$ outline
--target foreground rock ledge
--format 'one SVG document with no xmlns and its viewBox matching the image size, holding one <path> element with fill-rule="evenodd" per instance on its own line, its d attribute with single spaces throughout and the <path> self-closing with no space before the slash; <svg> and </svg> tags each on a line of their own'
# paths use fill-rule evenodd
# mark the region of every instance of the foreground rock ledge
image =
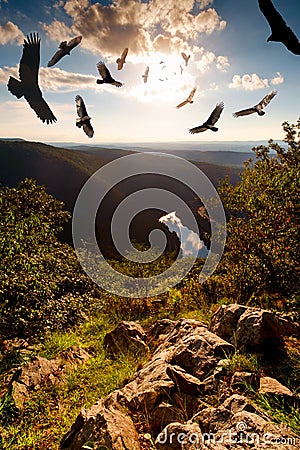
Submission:
<svg viewBox="0 0 300 450">
<path fill-rule="evenodd" d="M 111 393 L 88 410 L 83 409 L 61 442 L 60 449 L 77 450 L 92 448 L 124 450 L 145 450 L 145 440 L 139 436 L 132 418 L 140 414 L 147 418 L 148 429 L 156 441 L 156 448 L 162 450 L 176 449 L 181 450 L 213 450 L 244 449 L 295 450 L 300 448 L 300 441 L 290 428 L 273 423 L 271 419 L 252 405 L 246 397 L 234 393 L 240 384 L 230 378 L 218 364 L 220 360 L 227 357 L 234 352 L 234 345 L 214 333 L 213 329 L 230 339 L 235 332 L 234 327 L 229 334 L 228 321 L 237 327 L 240 318 L 248 312 L 252 322 L 253 314 L 257 317 L 255 310 L 237 305 L 229 305 L 238 311 L 239 319 L 227 320 L 232 314 L 220 307 L 208 330 L 207 325 L 195 320 L 159 321 L 144 335 L 143 330 L 137 327 L 143 341 L 154 347 L 152 357 L 144 367 L 135 374 L 132 380 L 122 388 Z M 212 407 L 205 402 L 205 395 L 218 395 L 224 403 L 218 407 Z M 294 324 L 290 327 L 284 320 L 284 326 L 280 329 L 281 334 L 294 332 L 298 327 Z M 205 437 L 210 433 L 214 433 L 215 443 L 206 442 Z M 189 436 L 198 436 L 197 442 L 181 438 Z M 164 437 L 168 439 L 173 432 L 173 442 L 162 443 Z M 135 328 L 133 324 L 123 323 L 119 327 Z M 261 441 L 266 433 L 271 435 L 268 442 Z M 132 348 L 136 348 L 136 335 L 133 335 Z M 126 343 L 130 347 L 130 334 L 127 334 Z M 230 438 L 238 434 L 241 442 Z M 256 439 L 246 442 L 248 430 L 248 439 L 257 435 Z M 259 341 L 254 333 L 254 347 Z M 220 332 L 223 328 L 227 329 L 228 333 Z M 249 379 L 254 379 L 251 374 L 246 374 Z M 222 433 L 228 437 L 222 440 Z M 259 381 L 254 380 L 256 386 Z"/>
</svg>

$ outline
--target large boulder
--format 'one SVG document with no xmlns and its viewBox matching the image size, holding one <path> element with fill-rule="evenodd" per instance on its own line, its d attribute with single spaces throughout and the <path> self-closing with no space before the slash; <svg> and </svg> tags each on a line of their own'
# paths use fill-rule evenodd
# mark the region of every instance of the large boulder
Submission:
<svg viewBox="0 0 300 450">
<path fill-rule="evenodd" d="M 63 438 L 60 445 L 60 449 L 81 450 L 85 444 L 90 443 L 95 448 L 101 448 L 101 446 L 110 450 L 140 450 L 138 435 L 132 420 L 126 412 L 122 410 L 115 400 L 115 395 L 111 395 L 104 399 L 100 400 L 88 410 L 83 409 L 77 417 L 70 429 Z"/>
<path fill-rule="evenodd" d="M 222 305 L 213 316 L 210 323 L 209 330 L 230 342 L 238 348 L 244 348 L 254 350 L 270 351 L 277 346 L 284 336 L 299 335 L 300 329 L 299 324 L 292 321 L 289 317 L 270 311 L 248 307 L 241 305 L 234 304 L 232 305 Z"/>
</svg>

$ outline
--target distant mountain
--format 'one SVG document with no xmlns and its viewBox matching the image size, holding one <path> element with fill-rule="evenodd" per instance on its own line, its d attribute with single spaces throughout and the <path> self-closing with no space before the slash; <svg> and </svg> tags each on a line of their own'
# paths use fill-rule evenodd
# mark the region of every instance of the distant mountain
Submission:
<svg viewBox="0 0 300 450">
<path fill-rule="evenodd" d="M 260 145 L 267 145 L 267 141 L 229 141 L 227 142 L 218 141 L 214 142 L 209 142 L 193 143 L 189 142 L 171 143 L 157 143 L 109 144 L 110 152 L 114 157 L 119 157 L 122 151 L 143 152 L 162 152 L 177 155 L 190 161 L 201 162 L 205 162 L 224 166 L 225 165 L 243 167 L 243 163 L 250 158 L 255 160 L 255 153 L 250 149 Z M 89 144 L 85 145 L 70 143 L 58 143 L 57 145 L 62 147 L 86 152 L 95 153 L 104 158 L 107 158 L 106 152 L 107 146 L 99 144 Z M 282 141 L 278 141 L 279 144 L 285 146 L 286 144 Z"/>
<path fill-rule="evenodd" d="M 125 150 L 104 148 L 93 148 L 88 151 L 80 149 L 73 150 L 56 147 L 37 142 L 0 140 L 0 184 L 11 187 L 15 186 L 25 178 L 33 178 L 40 184 L 45 186 L 48 192 L 58 199 L 64 202 L 66 209 L 72 212 L 78 195 L 82 187 L 92 173 L 107 163 L 112 160 L 133 153 Z M 200 201 L 196 201 L 192 192 L 176 180 L 153 174 L 146 174 L 132 177 L 113 187 L 102 203 L 96 221 L 96 230 L 99 243 L 104 255 L 108 257 L 117 257 L 110 234 L 111 218 L 118 204 L 131 193 L 147 187 L 155 187 L 173 191 L 178 195 L 196 212 Z M 146 243 L 150 230 L 161 227 L 170 239 L 169 249 L 178 248 L 178 240 L 174 238 L 174 233 L 169 233 L 166 226 L 158 222 L 158 218 L 163 215 L 166 211 L 148 210 L 137 215 L 130 228 L 131 238 L 137 242 Z M 210 179 L 215 187 L 227 174 L 232 182 L 238 182 L 240 169 L 230 166 L 223 166 L 200 162 L 193 163 L 202 170 Z M 71 223 L 65 229 L 61 239 L 71 243 Z M 196 218 L 201 229 L 206 231 L 209 225 L 196 213 Z"/>
</svg>

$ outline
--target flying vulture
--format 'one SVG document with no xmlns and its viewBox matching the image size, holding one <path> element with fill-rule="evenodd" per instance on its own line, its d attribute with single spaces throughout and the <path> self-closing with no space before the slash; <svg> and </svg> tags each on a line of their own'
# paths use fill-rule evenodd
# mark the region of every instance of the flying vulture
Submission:
<svg viewBox="0 0 300 450">
<path fill-rule="evenodd" d="M 143 75 L 142 76 L 142 77 L 144 81 L 144 83 L 147 83 L 149 71 L 149 66 L 147 66 Z"/>
<path fill-rule="evenodd" d="M 176 106 L 176 108 L 179 108 L 184 106 L 189 103 L 193 104 L 193 98 L 197 88 L 195 86 L 190 93 L 186 100 L 185 100 L 181 103 Z"/>
<path fill-rule="evenodd" d="M 188 63 L 191 55 L 186 55 L 186 53 L 182 52 L 181 55 L 183 58 L 185 62 L 185 65 L 188 66 Z"/>
<path fill-rule="evenodd" d="M 125 48 L 122 53 L 120 58 L 117 58 L 116 62 L 118 66 L 118 70 L 121 70 L 122 69 L 125 62 L 126 62 L 125 60 L 128 53 L 128 48 Z"/>
<path fill-rule="evenodd" d="M 266 113 L 263 110 L 264 106 L 265 108 L 277 93 L 277 90 L 273 90 L 265 96 L 258 104 L 250 108 L 235 112 L 232 116 L 237 117 L 248 115 L 253 113 L 257 113 L 258 115 L 262 116 Z"/>
<path fill-rule="evenodd" d="M 96 80 L 97 84 L 102 84 L 104 83 L 111 84 L 117 87 L 120 87 L 124 84 L 120 82 L 113 79 L 108 69 L 105 65 L 103 61 L 99 61 L 98 65 L 97 63 L 97 68 L 99 73 L 102 78 L 102 80 L 98 79 Z"/>
<path fill-rule="evenodd" d="M 300 43 L 298 39 L 290 27 L 288 27 L 286 23 L 280 14 L 275 8 L 271 0 L 258 0 L 259 7 L 263 14 L 267 20 L 271 28 L 271 35 L 268 37 L 267 42 L 272 41 L 282 42 L 286 46 L 288 50 L 297 55 L 300 55 Z"/>
<path fill-rule="evenodd" d="M 76 119 L 76 126 L 80 128 L 82 126 L 84 131 L 90 139 L 93 137 L 94 131 L 91 125 L 90 121 L 91 117 L 88 116 L 86 108 L 83 100 L 81 96 L 77 95 L 76 95 L 75 99 L 76 103 L 77 115 L 78 113 L 79 118 Z"/>
<path fill-rule="evenodd" d="M 192 134 L 203 132 L 209 129 L 214 132 L 218 131 L 218 127 L 213 127 L 220 117 L 221 114 L 224 108 L 224 102 L 217 104 L 215 108 L 209 117 L 206 122 L 199 126 L 189 129 L 189 132 Z"/>
<path fill-rule="evenodd" d="M 53 66 L 61 59 L 66 55 L 70 55 L 70 51 L 78 45 L 79 45 L 82 39 L 82 36 L 78 36 L 68 41 L 70 42 L 64 41 L 62 41 L 59 46 L 59 49 L 54 55 L 47 65 L 49 67 Z"/>
<path fill-rule="evenodd" d="M 8 90 L 19 99 L 23 96 L 40 119 L 47 124 L 58 121 L 43 98 L 38 83 L 38 75 L 40 59 L 40 39 L 38 35 L 34 33 L 27 37 L 27 42 L 24 38 L 23 51 L 19 66 L 19 75 L 20 81 L 11 76 L 8 82 Z"/>
</svg>

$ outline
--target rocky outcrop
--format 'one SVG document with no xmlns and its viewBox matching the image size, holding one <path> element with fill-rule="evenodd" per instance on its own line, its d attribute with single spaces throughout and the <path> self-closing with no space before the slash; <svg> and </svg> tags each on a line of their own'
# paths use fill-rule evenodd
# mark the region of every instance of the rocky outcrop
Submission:
<svg viewBox="0 0 300 450">
<path fill-rule="evenodd" d="M 218 335 L 229 342 L 233 344 L 238 348 L 245 348 L 251 350 L 270 350 L 279 344 L 283 336 L 299 335 L 300 331 L 299 324 L 292 322 L 290 318 L 276 313 L 265 310 L 247 307 L 242 305 L 232 304 L 234 305 L 224 305 L 219 308 L 213 316 L 209 327 L 210 331 Z"/>
<path fill-rule="evenodd" d="M 242 394 L 246 384 L 251 385 L 254 390 L 264 386 L 264 377 L 259 377 L 258 373 L 246 372 L 230 372 L 223 361 L 235 351 L 233 338 L 239 328 L 245 332 L 247 321 L 257 326 L 250 341 L 250 331 L 247 339 L 240 337 L 240 343 L 250 342 L 250 348 L 258 348 L 271 337 L 271 331 L 267 332 L 267 324 L 281 323 L 280 335 L 291 332 L 297 328 L 294 324 L 290 327 L 275 315 L 271 318 L 264 311 L 260 315 L 252 308 L 236 305 L 231 307 L 221 307 L 214 316 L 209 327 L 199 321 L 183 319 L 178 321 L 160 320 L 146 333 L 137 324 L 137 341 L 141 340 L 152 349 L 152 357 L 133 377 L 125 386 L 102 399 L 88 410 L 82 410 L 74 423 L 61 442 L 61 449 L 78 450 L 86 447 L 125 450 L 144 449 L 145 440 L 137 433 L 136 417 L 147 417 L 147 427 L 153 438 L 157 449 L 199 450 L 252 449 L 276 449 L 297 450 L 299 442 L 292 430 L 274 423 Z M 114 341 L 120 336 L 120 330 L 135 330 L 133 323 L 120 323 L 114 339 L 108 338 L 109 342 L 114 342 L 114 349 L 120 348 L 119 343 Z M 208 399 L 218 397 L 218 405 L 211 406 Z M 124 345 L 129 346 L 132 341 L 131 336 Z M 133 332 L 133 342 L 136 336 Z"/>
</svg>

